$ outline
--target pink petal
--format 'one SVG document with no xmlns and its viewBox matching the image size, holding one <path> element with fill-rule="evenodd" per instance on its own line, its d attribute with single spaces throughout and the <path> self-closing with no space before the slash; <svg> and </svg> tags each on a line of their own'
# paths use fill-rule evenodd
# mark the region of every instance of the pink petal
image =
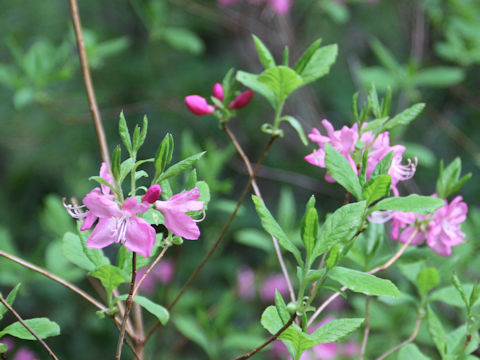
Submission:
<svg viewBox="0 0 480 360">
<path fill-rule="evenodd" d="M 133 217 L 129 220 L 126 232 L 126 238 L 125 247 L 130 250 L 135 252 L 145 257 L 150 257 L 151 251 L 156 239 L 155 229 L 151 226 L 144 220 L 138 217 Z"/>
<path fill-rule="evenodd" d="M 197 240 L 200 235 L 200 231 L 198 227 L 191 217 L 181 212 L 174 211 L 173 209 L 159 209 L 162 213 L 164 217 L 164 222 L 166 227 L 174 234 L 183 238 L 191 240 Z"/>
<path fill-rule="evenodd" d="M 95 188 L 83 198 L 83 203 L 95 216 L 100 217 L 108 217 L 112 216 L 121 217 L 122 213 L 117 203 L 111 199 L 108 195 L 101 194 L 99 188 Z"/>
<path fill-rule="evenodd" d="M 224 94 L 222 85 L 220 83 L 216 83 L 213 88 L 212 93 L 214 97 L 221 101 L 223 101 L 223 98 Z"/>
<path fill-rule="evenodd" d="M 105 218 L 100 218 L 96 226 L 92 232 L 87 240 L 87 247 L 94 249 L 100 249 L 105 247 L 111 244 L 116 241 L 115 232 L 117 225 L 117 220 L 113 217 L 107 217 Z"/>
<path fill-rule="evenodd" d="M 252 90 L 248 90 L 240 94 L 230 103 L 229 108 L 232 109 L 238 109 L 244 107 L 249 104 L 249 103 L 253 97 L 254 93 Z"/>
<path fill-rule="evenodd" d="M 84 220 L 80 229 L 82 231 L 90 229 L 98 218 L 97 216 L 92 213 L 94 212 L 89 211 L 87 214 L 86 218 Z"/>
<path fill-rule="evenodd" d="M 169 200 L 165 201 L 157 201 L 156 204 L 161 203 L 167 203 L 164 205 L 160 205 L 161 207 L 165 207 L 165 205 L 169 208 L 182 213 L 193 211 L 199 211 L 203 209 L 204 205 L 204 201 L 198 201 L 200 194 L 200 189 L 196 187 L 192 189 L 172 196 Z"/>
<path fill-rule="evenodd" d="M 142 213 L 146 211 L 150 208 L 150 204 L 148 203 L 141 202 L 139 203 L 137 198 L 135 197 L 128 197 L 124 202 L 122 206 L 122 210 L 126 210 L 129 214 L 133 215 L 137 213 Z"/>
<path fill-rule="evenodd" d="M 291 5 L 291 1 L 289 0 L 270 0 L 270 5 L 275 12 L 280 15 L 286 15 L 290 10 Z"/>
<path fill-rule="evenodd" d="M 113 177 L 109 171 L 107 162 L 102 162 L 100 170 L 100 177 L 107 181 L 109 184 L 113 185 L 114 183 Z M 102 184 L 101 186 L 103 194 L 107 195 L 110 194 L 110 187 L 107 186 Z"/>
<path fill-rule="evenodd" d="M 189 110 L 196 115 L 200 116 L 210 114 L 214 112 L 215 108 L 207 103 L 206 99 L 198 95 L 190 95 L 186 97 L 185 98 L 185 103 Z"/>
</svg>

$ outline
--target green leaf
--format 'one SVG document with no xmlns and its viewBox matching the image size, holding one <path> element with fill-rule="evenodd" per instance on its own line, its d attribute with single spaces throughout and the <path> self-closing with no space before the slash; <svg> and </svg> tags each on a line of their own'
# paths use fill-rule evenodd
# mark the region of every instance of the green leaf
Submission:
<svg viewBox="0 0 480 360">
<path fill-rule="evenodd" d="M 344 319 L 334 320 L 330 321 L 323 325 L 313 333 L 312 332 L 311 336 L 314 340 L 316 344 L 325 343 L 337 342 L 344 338 L 361 326 L 365 319 L 357 318 L 350 318 L 348 319 Z"/>
<path fill-rule="evenodd" d="M 388 117 L 381 117 L 383 118 L 376 119 L 367 123 L 364 123 L 367 125 L 364 127 L 362 127 L 362 132 L 366 132 L 372 130 L 374 130 L 380 128 L 388 119 Z"/>
<path fill-rule="evenodd" d="M 308 145 L 308 142 L 302 126 L 299 122 L 298 120 L 291 116 L 286 115 L 281 118 L 281 121 L 287 121 L 291 126 L 297 133 L 301 140 L 304 145 Z"/>
<path fill-rule="evenodd" d="M 377 92 L 374 83 L 371 83 L 371 88 L 368 95 L 368 99 L 367 100 L 369 105 L 372 110 L 373 115 L 377 118 L 381 118 L 382 116 L 380 108 L 380 105 Z"/>
<path fill-rule="evenodd" d="M 55 323 L 46 318 L 34 318 L 25 320 L 25 323 L 32 328 L 39 337 L 43 339 L 50 337 L 60 335 L 60 327 Z M 7 334 L 21 339 L 30 340 L 37 340 L 21 323 L 17 321 L 4 328 L 0 333 L 0 338 Z"/>
<path fill-rule="evenodd" d="M 461 159 L 457 156 L 445 169 L 443 165 L 443 161 L 441 161 L 440 166 L 440 170 L 439 177 L 436 184 L 436 189 L 437 195 L 441 198 L 446 198 L 450 195 L 460 190 L 467 181 L 471 178 L 472 174 L 470 172 L 461 178 L 460 179 L 462 165 L 461 164 Z"/>
<path fill-rule="evenodd" d="M 105 265 L 90 274 L 90 275 L 99 279 L 109 294 L 121 284 L 130 280 L 130 279 L 127 273 L 121 269 L 115 266 L 111 265 Z"/>
<path fill-rule="evenodd" d="M 8 350 L 8 345 L 3 343 L 0 343 L 0 354 L 3 354 L 1 355 L 5 354 Z"/>
<path fill-rule="evenodd" d="M 240 83 L 265 97 L 273 108 L 276 109 L 277 106 L 276 101 L 276 97 L 274 93 L 270 87 L 266 84 L 260 81 L 258 75 L 249 73 L 242 71 L 237 71 L 236 78 Z"/>
<path fill-rule="evenodd" d="M 366 208 L 366 201 L 354 203 L 345 205 L 335 211 L 325 222 L 321 230 L 320 235 L 313 252 L 313 259 L 330 250 L 335 244 L 344 243 L 352 239 L 353 237 L 358 231 L 363 222 L 363 219 Z"/>
<path fill-rule="evenodd" d="M 161 36 L 168 44 L 178 50 L 183 51 L 189 52 L 193 54 L 198 55 L 204 51 L 205 47 L 203 40 L 195 33 L 185 28 L 177 27 L 169 27 L 162 30 Z"/>
<path fill-rule="evenodd" d="M 78 235 L 68 232 L 64 236 L 62 242 L 62 251 L 65 257 L 71 262 L 81 268 L 85 270 L 90 272 L 95 270 L 96 266 L 90 259 L 84 251 L 81 241 L 82 241 Z"/>
<path fill-rule="evenodd" d="M 303 80 L 303 85 L 314 81 L 322 77 L 328 73 L 331 67 L 334 63 L 336 59 L 338 51 L 338 46 L 334 44 L 318 48 L 308 60 L 302 70 L 297 70 L 298 73 Z"/>
<path fill-rule="evenodd" d="M 381 175 L 385 175 L 388 174 L 389 169 L 390 169 L 393 158 L 393 151 L 392 151 L 385 156 L 384 156 L 376 166 L 371 176 L 371 178 Z"/>
<path fill-rule="evenodd" d="M 337 150 L 330 145 L 330 143 L 325 143 L 325 162 L 326 168 L 329 174 L 349 192 L 353 195 L 359 200 L 362 200 L 362 190 L 357 176 L 353 170 L 350 164 L 345 157 L 340 154 Z"/>
<path fill-rule="evenodd" d="M 278 313 L 281 319 L 284 324 L 288 322 L 290 318 L 290 315 L 287 309 L 287 307 L 280 292 L 276 289 L 275 290 L 275 305 Z"/>
<path fill-rule="evenodd" d="M 469 308 L 469 306 L 470 302 L 467 299 L 463 286 L 460 281 L 458 277 L 454 272 L 452 275 L 452 282 L 454 286 L 460 295 L 467 309 Z"/>
<path fill-rule="evenodd" d="M 415 86 L 438 87 L 449 87 L 459 83 L 463 80 L 465 76 L 464 72 L 461 68 L 451 67 L 434 67 L 426 69 L 420 70 L 414 75 L 413 79 L 413 83 Z"/>
<path fill-rule="evenodd" d="M 421 353 L 417 346 L 414 344 L 407 344 L 407 345 L 401 348 L 398 355 L 398 360 L 431 360 L 430 358 Z"/>
<path fill-rule="evenodd" d="M 293 254 L 299 265 L 303 265 L 300 252 L 290 240 L 283 230 L 273 217 L 269 211 L 258 197 L 252 195 L 252 199 L 255 205 L 258 214 L 261 220 L 263 228 L 271 235 L 274 236 L 282 247 Z"/>
<path fill-rule="evenodd" d="M 173 137 L 170 133 L 167 133 L 160 144 L 157 151 L 156 155 L 154 159 L 155 173 L 155 179 L 164 171 L 166 167 L 171 161 L 173 153 L 174 146 L 174 142 Z"/>
<path fill-rule="evenodd" d="M 132 300 L 137 303 L 142 306 L 142 307 L 153 315 L 164 325 L 168 322 L 169 318 L 169 314 L 168 310 L 164 307 L 154 302 L 149 299 L 142 296 L 136 295 Z M 124 301 L 128 298 L 128 294 L 124 294 L 116 297 L 114 302 L 120 301 Z"/>
<path fill-rule="evenodd" d="M 117 145 L 114 150 L 112 157 L 112 172 L 114 179 L 118 182 L 116 183 L 120 183 L 121 171 L 121 149 L 120 145 Z"/>
<path fill-rule="evenodd" d="M 134 131 L 132 142 L 133 144 L 133 148 L 134 152 L 137 152 L 144 142 L 146 137 L 148 126 L 148 120 L 146 114 L 143 119 L 143 123 L 141 130 L 136 124 Z"/>
<path fill-rule="evenodd" d="M 416 284 L 422 297 L 423 297 L 431 290 L 438 285 L 440 281 L 440 277 L 437 269 L 432 267 L 421 270 L 418 274 L 416 280 Z"/>
<path fill-rule="evenodd" d="M 307 49 L 301 56 L 297 62 L 294 67 L 294 70 L 299 74 L 300 74 L 304 71 L 305 67 L 310 60 L 311 58 L 320 46 L 322 41 L 323 40 L 319 38 L 310 45 Z"/>
<path fill-rule="evenodd" d="M 380 175 L 375 177 L 372 176 L 367 182 L 363 188 L 362 195 L 363 193 L 363 198 L 367 201 L 367 205 L 369 205 L 383 197 L 388 196 L 390 191 L 391 179 L 390 175 Z"/>
<path fill-rule="evenodd" d="M 274 334 L 280 330 L 284 325 L 285 324 L 282 320 L 280 316 L 276 307 L 271 305 L 266 308 L 261 317 L 261 324 L 266 330 L 272 334 Z"/>
<path fill-rule="evenodd" d="M 18 291 L 21 285 L 21 283 L 19 283 L 13 288 L 5 299 L 8 304 L 12 306 L 14 302 Z M 0 320 L 2 319 L 4 314 L 8 311 L 7 307 L 5 307 L 1 302 L 0 304 Z"/>
<path fill-rule="evenodd" d="M 253 39 L 255 43 L 255 45 L 259 59 L 261 63 L 264 67 L 266 69 L 271 68 L 276 66 L 275 61 L 272 55 L 268 49 L 264 44 L 256 35 L 252 34 Z"/>
<path fill-rule="evenodd" d="M 155 183 L 159 183 L 169 178 L 177 175 L 181 173 L 190 169 L 206 152 L 205 151 L 193 155 L 171 166 L 157 178 L 155 179 Z"/>
<path fill-rule="evenodd" d="M 406 197 L 395 197 L 389 198 L 382 200 L 373 206 L 370 210 L 372 211 L 385 210 L 389 210 L 407 212 L 412 212 L 417 213 L 422 215 L 426 215 L 434 212 L 445 205 L 442 199 L 431 197 L 433 196 L 422 196 L 415 194 L 413 194 Z"/>
<path fill-rule="evenodd" d="M 120 114 L 119 127 L 119 134 L 121 139 L 130 155 L 132 155 L 132 144 L 127 124 L 124 115 L 123 110 Z"/>
<path fill-rule="evenodd" d="M 384 125 L 383 129 L 386 130 L 394 128 L 401 125 L 403 126 L 407 125 L 417 117 L 423 110 L 425 106 L 425 103 L 417 103 L 398 114 L 391 119 Z"/>
<path fill-rule="evenodd" d="M 306 212 L 303 222 L 302 220 L 301 237 L 303 242 L 306 250 L 307 258 L 310 259 L 318 237 L 318 216 L 317 212 L 315 208 L 311 207 L 306 210 Z"/>
<path fill-rule="evenodd" d="M 385 68 L 386 68 L 392 72 L 398 74 L 403 72 L 402 68 L 395 58 L 383 44 L 375 38 L 370 44 L 375 54 Z"/>
<path fill-rule="evenodd" d="M 198 345 L 208 354 L 210 353 L 211 349 L 210 342 L 207 336 L 205 331 L 200 327 L 196 321 L 189 317 L 178 315 L 176 315 L 172 320 L 175 326 L 179 331 L 183 335 Z"/>
<path fill-rule="evenodd" d="M 258 81 L 268 86 L 271 90 L 275 96 L 275 109 L 282 105 L 287 97 L 295 90 L 302 85 L 302 78 L 293 70 L 285 66 L 276 66 L 266 70 L 258 76 Z"/>
<path fill-rule="evenodd" d="M 434 291 L 430 295 L 428 300 L 435 301 L 440 301 L 454 307 L 464 308 L 465 304 L 462 298 L 457 289 L 453 286 L 447 286 Z M 464 291 L 467 298 L 471 296 L 474 285 L 472 284 L 462 284 Z M 472 307 L 478 304 L 478 298 L 475 303 L 471 304 Z"/>
<path fill-rule="evenodd" d="M 327 276 L 353 291 L 363 293 L 367 295 L 386 296 L 396 297 L 400 296 L 400 292 L 394 284 L 390 280 L 382 279 L 370 274 L 346 268 L 342 267 L 334 267 L 328 274 Z"/>
<path fill-rule="evenodd" d="M 441 355 L 445 355 L 445 343 L 446 345 L 445 331 L 440 321 L 430 306 L 428 306 L 427 311 L 428 316 L 427 319 L 427 327 L 430 334 L 437 348 Z"/>
</svg>

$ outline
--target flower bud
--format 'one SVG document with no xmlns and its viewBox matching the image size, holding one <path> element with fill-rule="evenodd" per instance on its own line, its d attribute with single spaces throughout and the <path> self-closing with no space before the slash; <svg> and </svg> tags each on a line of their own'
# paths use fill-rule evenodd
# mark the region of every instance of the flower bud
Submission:
<svg viewBox="0 0 480 360">
<path fill-rule="evenodd" d="M 174 236 L 173 239 L 173 244 L 176 245 L 182 245 L 183 243 L 183 238 L 179 236 Z"/>
<path fill-rule="evenodd" d="M 224 97 L 223 89 L 222 85 L 220 83 L 216 83 L 213 88 L 212 93 L 214 97 L 221 101 L 223 101 L 223 95 Z"/>
<path fill-rule="evenodd" d="M 238 109 L 244 107 L 249 104 L 253 96 L 254 92 L 252 90 L 248 90 L 240 94 L 230 103 L 229 108 L 232 109 Z"/>
<path fill-rule="evenodd" d="M 159 199 L 162 190 L 161 189 L 160 185 L 156 184 L 154 185 L 152 185 L 142 197 L 142 199 L 141 197 L 142 202 L 147 202 L 151 204 L 152 204 Z"/>
<path fill-rule="evenodd" d="M 215 108 L 207 103 L 206 99 L 198 95 L 190 95 L 185 97 L 185 103 L 188 108 L 193 114 L 201 116 L 201 115 L 205 115 L 213 113 L 215 110 Z"/>
</svg>

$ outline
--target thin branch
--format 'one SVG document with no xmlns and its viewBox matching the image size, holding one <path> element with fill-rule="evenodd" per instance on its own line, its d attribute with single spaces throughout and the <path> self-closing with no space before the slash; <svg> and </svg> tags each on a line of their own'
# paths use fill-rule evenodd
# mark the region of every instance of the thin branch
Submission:
<svg viewBox="0 0 480 360">
<path fill-rule="evenodd" d="M 137 253 L 133 252 L 132 259 L 132 273 L 129 294 L 127 298 L 124 316 L 121 326 L 117 347 L 116 355 L 115 360 L 120 360 L 122 351 L 125 334 L 126 326 L 130 311 L 133 300 L 133 293 L 135 285 L 136 277 L 136 254 Z"/>
<path fill-rule="evenodd" d="M 39 336 L 20 316 L 0 294 L 0 300 L 3 304 L 17 319 L 40 343 L 46 350 L 49 354 L 52 359 L 57 360 L 59 359 L 56 356 L 50 348 Z"/>
<path fill-rule="evenodd" d="M 384 359 L 391 354 L 395 352 L 404 346 L 414 341 L 418 334 L 424 315 L 419 312 L 417 316 L 417 318 L 414 329 L 412 333 L 409 338 L 394 347 L 386 352 L 376 359 L 377 360 L 382 360 Z"/>
<path fill-rule="evenodd" d="M 369 271 L 368 274 L 374 274 L 380 271 L 385 270 L 389 267 L 404 253 L 406 249 L 414 239 L 418 232 L 419 231 L 415 230 L 410 237 L 402 246 L 394 256 L 384 264 Z M 339 296 L 342 295 L 338 292 L 333 294 L 323 303 L 320 306 L 314 313 L 311 317 L 308 322 L 308 327 L 312 325 L 314 321 L 327 306 L 332 302 Z M 342 292 L 348 289 L 345 286 L 341 288 Z"/>
<path fill-rule="evenodd" d="M 252 167 L 250 162 L 247 156 L 243 150 L 240 144 L 233 133 L 225 123 L 223 127 L 224 130 L 230 138 L 234 146 L 245 164 L 249 175 L 252 179 L 252 187 L 257 197 L 264 203 L 262 195 L 256 183 L 254 176 Z M 292 302 L 296 301 L 295 293 L 287 270 L 285 264 L 280 248 L 278 241 L 274 236 L 271 236 L 272 240 L 279 263 L 284 277 L 289 291 L 290 297 Z"/>
<path fill-rule="evenodd" d="M 364 360 L 370 329 L 370 296 L 366 296 L 365 311 L 365 325 L 364 334 L 361 347 L 360 354 L 360 360 Z"/>
<path fill-rule="evenodd" d="M 107 309 L 104 305 L 79 288 L 65 280 L 51 273 L 46 270 L 35 265 L 27 261 L 10 254 L 0 249 L 0 257 L 4 257 L 24 267 L 39 273 L 50 279 L 55 281 L 61 284 L 70 290 L 76 293 L 89 302 L 97 308 L 103 311 Z"/>
<path fill-rule="evenodd" d="M 209 251 L 184 285 L 177 296 L 170 304 L 167 309 L 170 311 L 176 304 L 197 276 L 203 267 L 213 254 L 228 230 L 236 215 L 241 205 L 245 199 L 251 187 L 253 178 L 256 174 L 268 151 L 277 137 L 276 136 L 272 136 L 261 155 L 253 172 L 253 177 L 251 176 L 240 197 L 235 208 L 230 217 L 222 229 L 217 239 Z M 162 323 L 158 322 L 149 330 L 145 339 L 146 343 L 160 325 Z"/>
<path fill-rule="evenodd" d="M 137 283 L 134 289 L 133 293 L 133 297 L 137 294 L 138 290 L 143 282 L 149 274 L 153 269 L 158 262 L 162 259 L 165 253 L 169 247 L 169 245 L 166 245 L 162 250 L 161 252 L 155 260 L 149 267 L 145 273 L 140 279 Z"/>
<path fill-rule="evenodd" d="M 136 360 L 142 360 L 142 358 L 137 353 L 135 348 L 131 341 L 127 338 L 126 337 L 125 342 L 127 345 L 131 350 Z M 121 329 L 119 324 L 115 321 L 114 323 L 119 332 L 120 332 Z"/>
<path fill-rule="evenodd" d="M 110 168 L 110 157 L 106 138 L 101 118 L 96 99 L 87 59 L 83 37 L 80 17 L 77 2 L 76 0 L 70 0 L 71 12 L 77 43 L 78 50 L 81 66 L 84 81 L 90 108 L 96 131 L 101 153 L 102 160 L 108 164 L 108 168 Z"/>
<path fill-rule="evenodd" d="M 292 315 L 292 316 L 286 324 L 276 333 L 265 342 L 261 345 L 250 352 L 241 356 L 235 358 L 232 360 L 242 360 L 247 359 L 254 355 L 268 345 L 277 339 L 287 328 L 291 326 L 295 318 L 295 315 Z"/>
</svg>

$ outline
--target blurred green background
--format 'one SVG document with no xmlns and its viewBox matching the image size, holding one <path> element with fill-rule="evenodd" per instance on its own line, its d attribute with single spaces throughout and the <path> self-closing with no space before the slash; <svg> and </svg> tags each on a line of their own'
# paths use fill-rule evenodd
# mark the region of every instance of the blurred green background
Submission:
<svg viewBox="0 0 480 360">
<path fill-rule="evenodd" d="M 251 72 L 261 71 L 250 34 L 259 36 L 279 60 L 286 44 L 290 49 L 292 62 L 313 41 L 321 36 L 324 44 L 338 43 L 340 53 L 329 75 L 294 94 L 284 110 L 300 120 L 306 132 L 320 125 L 320 120 L 327 117 L 336 128 L 353 123 L 350 98 L 358 90 L 362 102 L 372 81 L 380 92 L 392 86 L 394 114 L 416 102 L 427 102 L 427 108 L 409 128 L 392 134 L 393 142 L 407 145 L 409 157 L 419 157 L 416 176 L 401 189 L 402 194 L 416 192 L 428 195 L 434 191 L 440 158 L 448 163 L 460 155 L 464 171 L 475 175 L 460 192 L 470 207 L 470 224 L 465 227 L 469 243 L 458 247 L 455 255 L 447 260 L 437 257 L 433 261 L 447 274 L 455 263 L 467 283 L 478 279 L 480 262 L 475 257 L 480 229 L 478 169 L 480 165 L 480 134 L 478 123 L 480 112 L 480 2 L 473 0 L 370 1 L 354 0 L 293 0 L 291 11 L 285 16 L 275 14 L 269 6 L 244 0 L 230 6 L 221 6 L 214 1 L 164 0 L 84 0 L 79 3 L 92 76 L 111 151 L 120 142 L 117 130 L 119 114 L 122 109 L 131 128 L 147 114 L 149 121 L 149 135 L 140 155 L 150 158 L 167 131 L 175 135 L 175 160 L 205 149 L 208 153 L 198 164 L 199 179 L 207 180 L 213 194 L 206 220 L 201 224 L 202 238 L 169 251 L 168 256 L 176 261 L 176 277 L 170 287 L 157 289 L 156 300 L 164 303 L 175 294 L 213 241 L 246 182 L 245 169 L 213 117 L 197 117 L 188 112 L 182 100 L 188 94 L 210 95 L 212 86 L 232 67 Z M 0 197 L 0 246 L 75 282 L 94 293 L 85 275 L 62 258 L 61 236 L 75 226 L 61 206 L 61 196 L 80 198 L 94 186 L 87 178 L 97 174 L 101 159 L 82 79 L 67 1 L 0 1 Z M 258 285 L 269 273 L 280 272 L 268 238 L 261 231 L 251 203 L 247 201 L 217 254 L 178 307 L 178 332 L 170 322 L 151 347 L 152 359 L 222 359 L 236 356 L 267 337 L 258 322 L 264 303 L 235 299 L 236 269 L 245 264 L 256 270 Z M 98 320 L 92 308 L 62 287 L 0 259 L 0 284 L 5 291 L 18 282 L 24 283 L 15 307 L 25 316 L 47 316 L 60 324 L 63 336 L 48 340 L 62 359 L 111 359 L 116 342 L 116 331 L 109 320 Z M 285 129 L 285 137 L 275 144 L 259 173 L 259 185 L 271 210 L 294 236 L 308 196 L 316 194 L 321 219 L 343 202 L 341 187 L 323 182 L 323 171 L 302 160 L 314 147 L 305 148 L 291 129 Z M 253 162 L 258 157 L 267 140 L 259 125 L 274 116 L 262 97 L 257 96 L 230 124 Z M 407 336 L 413 325 L 406 323 L 405 328 L 377 344 L 382 351 Z M 401 307 L 390 313 L 391 321 L 403 319 L 407 310 Z M 34 348 L 42 359 L 45 353 L 37 344 L 17 342 Z M 361 297 L 347 311 L 362 311 Z M 201 335 L 186 334 L 182 320 Z M 394 273 L 395 281 L 405 286 L 406 278 Z M 454 326 L 457 315 L 447 312 L 447 320 Z M 209 321 L 212 312 L 221 314 L 213 324 Z M 386 320 L 373 331 L 389 328 Z M 257 358 L 271 358 L 266 351 Z M 386 249 L 394 247 L 386 237 Z"/>
</svg>

